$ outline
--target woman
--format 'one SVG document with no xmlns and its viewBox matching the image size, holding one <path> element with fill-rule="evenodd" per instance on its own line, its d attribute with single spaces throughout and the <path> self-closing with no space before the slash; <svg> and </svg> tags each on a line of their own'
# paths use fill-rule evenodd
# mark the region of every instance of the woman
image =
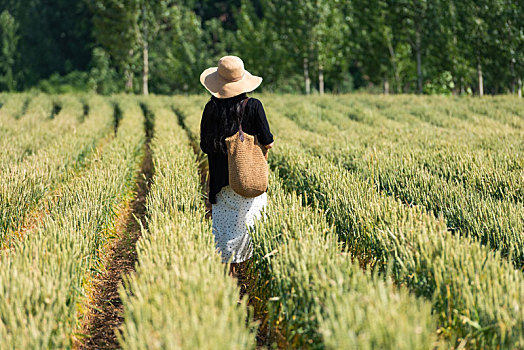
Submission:
<svg viewBox="0 0 524 350">
<path fill-rule="evenodd" d="M 239 124 L 242 112 L 242 130 L 248 134 L 257 135 L 259 142 L 269 150 L 273 145 L 273 140 L 262 104 L 258 99 L 249 98 L 245 104 L 246 93 L 254 90 L 261 84 L 262 78 L 252 75 L 244 69 L 243 61 L 239 57 L 233 56 L 225 56 L 220 59 L 217 67 L 208 68 L 201 74 L 200 81 L 212 96 L 204 109 L 201 122 L 201 137 L 200 146 L 203 152 L 208 155 L 209 171 L 209 199 L 212 205 L 212 226 L 216 245 L 221 254 L 224 263 L 230 262 L 230 274 L 235 276 L 245 268 L 244 264 L 252 255 L 252 246 L 247 227 L 254 225 L 254 220 L 260 218 L 261 212 L 267 204 L 267 196 L 266 192 L 255 198 L 246 198 L 234 192 L 229 185 L 227 147 L 224 139 L 233 135 L 239 130 Z"/>
</svg>

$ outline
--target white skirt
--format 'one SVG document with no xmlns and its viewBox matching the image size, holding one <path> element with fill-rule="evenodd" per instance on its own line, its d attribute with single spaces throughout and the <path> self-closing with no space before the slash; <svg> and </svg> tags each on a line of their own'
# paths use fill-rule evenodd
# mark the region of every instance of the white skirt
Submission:
<svg viewBox="0 0 524 350">
<path fill-rule="evenodd" d="M 264 193 L 257 197 L 251 198 L 247 198 L 240 195 L 233 191 L 229 185 L 222 188 L 217 195 L 217 203 L 212 205 L 212 229 L 215 239 L 217 250 L 221 253 L 223 262 L 240 263 L 252 257 L 252 248 L 251 239 L 248 231 L 248 227 L 253 227 L 256 219 L 260 219 L 263 210 L 267 204 L 267 193 Z"/>
</svg>

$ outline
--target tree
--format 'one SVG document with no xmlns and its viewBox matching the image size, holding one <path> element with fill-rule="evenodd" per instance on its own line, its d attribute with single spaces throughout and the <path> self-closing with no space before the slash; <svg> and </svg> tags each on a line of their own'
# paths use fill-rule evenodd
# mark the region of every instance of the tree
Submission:
<svg viewBox="0 0 524 350">
<path fill-rule="evenodd" d="M 19 38 L 17 46 L 17 58 L 13 68 L 18 83 L 18 87 L 24 89 L 37 85 L 40 80 L 46 79 L 55 74 L 66 75 L 74 71 L 87 71 L 91 58 L 91 54 L 93 41 L 91 37 L 92 30 L 91 23 L 91 16 L 85 0 L 55 0 L 51 1 L 41 0 L 1 0 L 0 5 L 0 12 L 5 10 L 9 12 L 18 24 L 17 34 Z"/>
<path fill-rule="evenodd" d="M 443 0 L 439 9 L 437 21 L 439 26 L 438 37 L 434 37 L 432 49 L 428 54 L 429 57 L 439 57 L 440 65 L 436 68 L 441 70 L 450 71 L 453 83 L 453 93 L 465 93 L 465 88 L 470 82 L 470 64 L 467 58 L 467 50 L 461 38 L 464 31 L 462 27 L 464 25 L 459 18 L 454 0 Z M 443 51 L 447 55 L 441 55 Z M 435 67 L 435 62 L 431 62 Z"/>
<path fill-rule="evenodd" d="M 0 62 L 1 82 L 4 88 L 9 91 L 15 90 L 16 86 L 16 81 L 14 73 L 14 68 L 17 52 L 17 48 L 19 37 L 17 33 L 18 29 L 18 24 L 11 14 L 7 11 L 3 11 L 0 15 Z"/>
<path fill-rule="evenodd" d="M 503 71 L 499 74 L 498 78 L 500 79 L 500 75 L 505 72 L 508 77 L 511 93 L 516 94 L 520 97 L 522 96 L 522 78 L 524 70 L 524 3 L 514 0 L 496 2 L 495 6 L 491 6 L 491 20 L 493 23 L 493 35 L 495 46 L 494 50 L 498 53 L 495 58 L 496 67 Z"/>
<path fill-rule="evenodd" d="M 240 55 L 254 73 L 265 77 L 263 88 L 277 91 L 310 93 L 315 85 L 319 92 L 348 90 L 352 85 L 382 86 L 384 92 L 451 93 L 474 92 L 479 94 L 511 92 L 521 96 L 524 73 L 524 2 L 520 0 L 307 0 L 296 2 L 285 0 L 46 0 L 1 0 L 0 13 L 5 11 L 0 24 L 0 86 L 5 89 L 37 87 L 43 79 L 49 84 L 60 81 L 62 77 L 76 77 L 78 72 L 92 72 L 91 86 L 104 93 L 115 91 L 115 84 L 122 84 L 121 89 L 143 92 L 199 91 L 198 73 L 225 54 Z M 134 79 L 139 73 L 142 79 Z"/>
<path fill-rule="evenodd" d="M 396 88 L 399 93 L 401 88 L 397 54 L 393 40 L 393 30 L 389 23 L 388 14 L 389 10 L 387 2 L 383 0 L 372 0 L 368 1 L 360 0 L 353 1 L 354 20 L 352 24 L 353 30 L 353 41 L 356 47 L 356 54 L 358 58 L 360 66 L 366 76 L 374 83 L 382 82 L 385 95 L 388 94 L 390 89 L 390 81 L 389 77 L 392 71 Z"/>
<path fill-rule="evenodd" d="M 311 40 L 313 36 L 313 30 L 317 22 L 317 0 L 309 0 L 301 1 L 300 7 L 295 3 L 284 0 L 265 0 L 264 3 L 265 16 L 271 24 L 271 27 L 278 32 L 278 38 L 286 43 L 287 51 L 287 59 L 293 61 L 295 67 L 302 66 L 304 81 L 304 90 L 306 94 L 310 94 L 311 90 L 310 65 L 314 55 L 314 42 Z"/>
<path fill-rule="evenodd" d="M 197 91 L 202 90 L 198 77 L 202 71 L 210 65 L 215 64 L 208 53 L 206 38 L 200 19 L 192 10 L 182 5 L 171 7 L 164 26 L 160 31 L 152 45 L 151 64 L 156 67 L 151 73 L 151 86 L 156 92 L 163 93 Z"/>
<path fill-rule="evenodd" d="M 171 10 L 177 11 L 177 5 L 169 3 L 169 1 L 163 0 L 150 1 L 146 0 L 135 0 L 138 13 L 136 27 L 138 40 L 142 50 L 142 56 L 143 60 L 142 69 L 142 92 L 145 96 L 149 94 L 149 48 L 152 41 L 155 40 L 158 33 L 165 24 Z"/>
<path fill-rule="evenodd" d="M 110 58 L 103 48 L 96 47 L 93 49 L 91 67 L 89 73 L 89 79 L 88 83 L 90 91 L 95 91 L 99 94 L 107 95 L 121 91 L 120 82 L 118 78 L 118 74 L 112 65 Z"/>
<path fill-rule="evenodd" d="M 313 0 L 301 1 L 299 6 L 295 3 L 283 0 L 263 0 L 261 4 L 262 12 L 262 19 L 257 23 L 266 30 L 265 35 L 273 40 L 274 44 L 269 46 L 284 49 L 279 68 L 291 75 L 298 73 L 302 67 L 305 94 L 311 94 L 311 77 L 315 70 L 318 74 L 319 92 L 324 93 L 324 73 L 332 68 L 335 64 L 337 59 L 342 59 L 342 47 L 345 41 L 344 37 L 347 33 L 347 26 L 342 9 L 344 2 L 337 0 Z M 242 29 L 242 23 L 250 24 L 244 17 L 244 22 L 240 21 L 239 28 Z M 242 8 L 249 9 L 245 1 Z M 265 41 L 258 38 L 259 42 Z"/>
<path fill-rule="evenodd" d="M 289 47 L 279 34 L 280 30 L 274 26 L 273 20 L 267 16 L 267 11 L 263 10 L 257 13 L 255 4 L 250 0 L 243 0 L 235 18 L 238 28 L 236 31 L 233 49 L 244 61 L 247 67 L 254 67 L 254 74 L 263 74 L 264 80 L 263 88 L 277 88 L 286 91 L 286 88 L 295 89 L 292 82 L 292 78 L 296 72 L 296 60 L 289 60 Z"/>
<path fill-rule="evenodd" d="M 471 65 L 476 66 L 477 78 L 477 92 L 480 96 L 484 96 L 484 77 L 483 66 L 487 57 L 489 57 L 487 47 L 491 38 L 489 34 L 489 23 L 487 20 L 490 9 L 488 4 L 489 0 L 463 0 L 454 2 L 457 10 L 457 18 L 462 25 L 459 27 L 461 43 L 464 47 L 465 54 Z"/>
<path fill-rule="evenodd" d="M 396 26 L 396 33 L 410 45 L 412 51 L 415 56 L 416 65 L 417 87 L 417 91 L 420 95 L 423 91 L 423 82 L 424 78 L 423 74 L 422 59 L 425 51 L 430 41 L 428 38 L 433 26 L 432 17 L 428 14 L 432 3 L 426 0 L 392 0 L 391 7 L 395 15 L 394 19 Z"/>
<path fill-rule="evenodd" d="M 313 35 L 311 39 L 315 48 L 317 53 L 319 94 L 324 94 L 324 72 L 330 70 L 336 64 L 337 60 L 343 60 L 344 58 L 342 47 L 344 43 L 344 39 L 348 32 L 347 23 L 344 16 L 340 2 L 337 0 L 326 0 L 322 1 L 317 1 L 316 5 L 317 9 L 317 21 L 313 28 Z"/>
<path fill-rule="evenodd" d="M 139 5 L 136 0 L 95 0 L 90 3 L 90 8 L 93 13 L 94 36 L 97 41 L 111 57 L 115 64 L 120 70 L 124 74 L 126 83 L 125 87 L 128 92 L 132 91 L 134 78 L 133 67 L 134 54 L 138 48 L 137 23 Z"/>
</svg>

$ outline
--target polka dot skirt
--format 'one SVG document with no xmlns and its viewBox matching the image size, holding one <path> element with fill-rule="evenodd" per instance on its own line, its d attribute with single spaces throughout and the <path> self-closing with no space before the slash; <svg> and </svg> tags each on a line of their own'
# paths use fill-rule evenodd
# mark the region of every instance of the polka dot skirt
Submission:
<svg viewBox="0 0 524 350">
<path fill-rule="evenodd" d="M 240 195 L 233 191 L 230 186 L 224 186 L 217 195 L 217 203 L 212 205 L 212 228 L 217 249 L 221 253 L 223 262 L 239 263 L 249 259 L 252 255 L 252 248 L 251 239 L 248 232 L 248 227 L 252 227 L 256 219 L 260 219 L 263 210 L 267 204 L 267 192 L 255 198 L 247 198 Z"/>
</svg>

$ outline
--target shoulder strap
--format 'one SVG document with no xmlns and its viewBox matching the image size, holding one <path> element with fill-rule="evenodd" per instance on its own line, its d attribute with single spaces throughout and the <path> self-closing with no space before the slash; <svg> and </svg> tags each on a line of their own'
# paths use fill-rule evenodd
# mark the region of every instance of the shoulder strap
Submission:
<svg viewBox="0 0 524 350">
<path fill-rule="evenodd" d="M 240 121 L 241 122 L 243 118 L 245 111 L 246 106 L 249 99 L 249 97 L 246 97 L 242 102 L 241 106 Z"/>
<path fill-rule="evenodd" d="M 241 110 L 239 122 L 239 133 L 240 139 L 243 143 L 244 139 L 244 133 L 242 129 L 242 122 L 245 111 L 246 106 L 249 99 L 249 97 L 246 97 L 242 102 L 241 106 Z"/>
</svg>

